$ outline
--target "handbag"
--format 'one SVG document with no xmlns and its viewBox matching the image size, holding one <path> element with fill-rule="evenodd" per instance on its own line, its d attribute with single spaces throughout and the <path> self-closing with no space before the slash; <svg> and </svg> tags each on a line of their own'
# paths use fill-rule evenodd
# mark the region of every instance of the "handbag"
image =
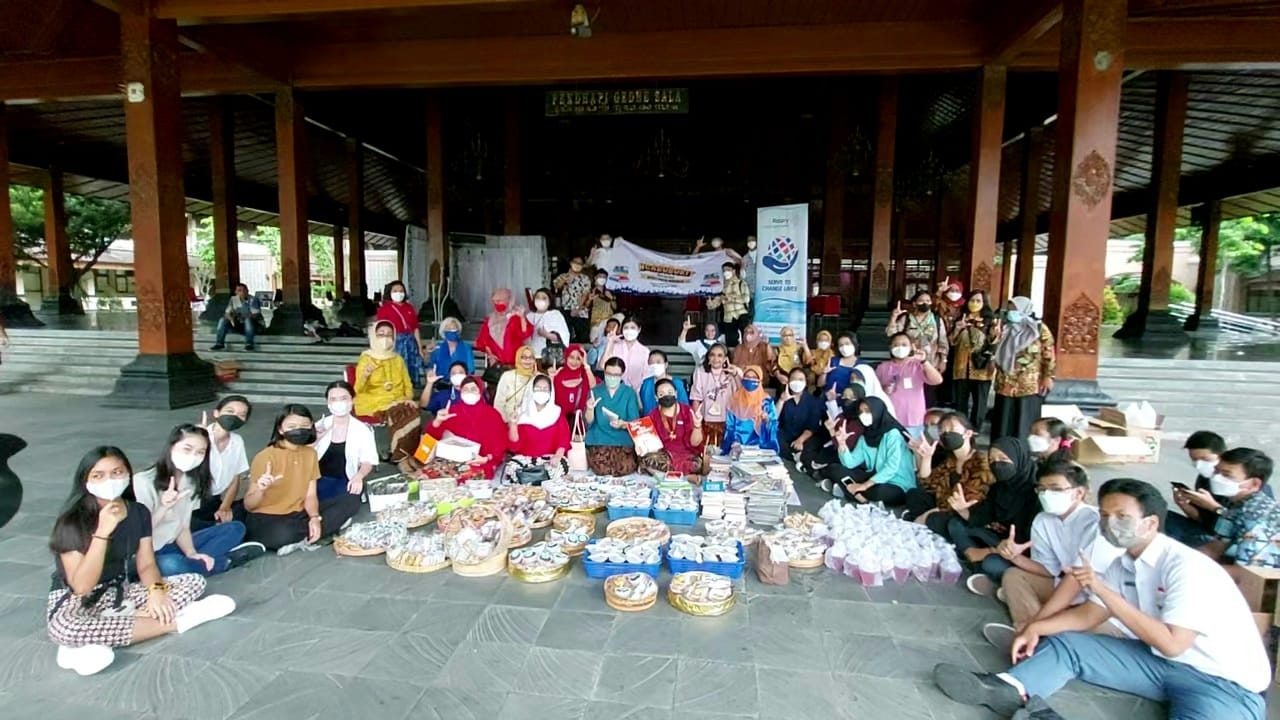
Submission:
<svg viewBox="0 0 1280 720">
<path fill-rule="evenodd" d="M 587 453 L 585 443 L 585 427 L 582 416 L 582 411 L 575 412 L 572 430 L 570 447 L 566 457 L 570 471 L 579 472 L 588 472 Z"/>
<path fill-rule="evenodd" d="M 549 480 L 549 474 L 547 468 L 540 465 L 532 464 L 518 469 L 516 473 L 517 482 L 522 485 L 541 485 L 544 481 Z"/>
<path fill-rule="evenodd" d="M 542 360 L 544 367 L 560 367 L 564 365 L 566 348 L 562 343 L 549 341 L 546 345 L 543 352 Z"/>
<path fill-rule="evenodd" d="M 987 370 L 994 356 L 994 352 L 988 349 L 984 349 L 970 354 L 970 364 L 973 369 L 980 370 Z"/>
</svg>

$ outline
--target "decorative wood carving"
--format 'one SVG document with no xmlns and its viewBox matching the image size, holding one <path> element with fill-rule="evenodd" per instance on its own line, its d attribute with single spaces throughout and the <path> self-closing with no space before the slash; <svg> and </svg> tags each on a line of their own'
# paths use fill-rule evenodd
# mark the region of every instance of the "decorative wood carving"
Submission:
<svg viewBox="0 0 1280 720">
<path fill-rule="evenodd" d="M 871 279 L 871 288 L 874 290 L 887 290 L 888 286 L 888 274 L 885 266 L 882 262 L 876 264 L 872 272 Z"/>
<path fill-rule="evenodd" d="M 980 290 L 990 292 L 991 288 L 991 280 L 992 270 L 986 262 L 981 262 L 974 272 L 971 290 Z"/>
<path fill-rule="evenodd" d="M 1098 347 L 1101 312 L 1098 304 L 1082 292 L 1066 309 L 1062 317 L 1057 341 L 1059 353 L 1096 355 Z"/>
<path fill-rule="evenodd" d="M 1095 209 L 1111 190 L 1112 174 L 1110 163 L 1100 154 L 1095 150 L 1091 150 L 1078 164 L 1072 177 L 1072 190 L 1076 197 L 1091 210 Z"/>
</svg>

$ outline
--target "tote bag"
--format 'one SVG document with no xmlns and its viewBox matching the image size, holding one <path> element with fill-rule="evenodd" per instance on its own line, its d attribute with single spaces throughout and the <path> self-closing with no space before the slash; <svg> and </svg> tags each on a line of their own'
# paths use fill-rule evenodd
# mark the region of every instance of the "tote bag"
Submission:
<svg viewBox="0 0 1280 720">
<path fill-rule="evenodd" d="M 588 472 L 587 454 L 585 443 L 585 429 L 581 411 L 575 412 L 570 447 L 567 457 L 569 470 L 573 472 Z"/>
</svg>

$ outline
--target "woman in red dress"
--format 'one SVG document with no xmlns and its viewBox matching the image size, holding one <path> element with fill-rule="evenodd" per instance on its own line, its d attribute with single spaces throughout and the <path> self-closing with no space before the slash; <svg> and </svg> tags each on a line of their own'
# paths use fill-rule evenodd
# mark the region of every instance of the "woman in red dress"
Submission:
<svg viewBox="0 0 1280 720">
<path fill-rule="evenodd" d="M 525 317 L 524 308 L 512 304 L 512 294 L 509 289 L 500 288 L 493 291 L 491 298 L 494 311 L 486 317 L 480 329 L 475 345 L 475 349 L 485 354 L 487 363 L 485 374 L 485 379 L 488 384 L 495 387 L 502 369 L 508 369 L 515 365 L 516 352 L 532 335 L 533 329 Z M 501 366 L 496 372 L 491 370 L 497 366 Z"/>
<path fill-rule="evenodd" d="M 691 409 L 689 405 L 678 402 L 674 381 L 668 377 L 657 381 L 655 388 L 657 405 L 648 416 L 663 445 L 663 451 L 650 454 L 640 459 L 641 472 L 679 472 L 684 474 L 689 482 L 700 485 L 704 472 L 702 416 Z"/>
<path fill-rule="evenodd" d="M 478 443 L 480 447 L 478 456 L 468 464 L 471 469 L 479 470 L 485 478 L 492 478 L 496 469 L 504 460 L 509 443 L 506 425 L 498 412 L 484 400 L 482 390 L 476 378 L 470 376 L 464 380 L 459 388 L 461 402 L 447 404 L 426 427 L 426 434 L 439 440 L 447 433 Z"/>
<path fill-rule="evenodd" d="M 414 386 L 420 386 L 422 382 L 423 359 L 418 317 L 417 311 L 412 304 L 406 301 L 406 292 L 404 284 L 397 280 L 389 284 L 387 296 L 377 310 L 376 321 L 388 321 L 394 328 L 396 335 L 395 345 L 397 353 L 404 359 L 411 380 Z"/>
<path fill-rule="evenodd" d="M 571 427 L 578 412 L 585 411 L 587 400 L 597 380 L 587 367 L 586 353 L 580 345 L 572 345 L 567 349 L 564 367 L 553 367 L 548 369 L 554 385 L 555 401 L 560 408 L 567 424 Z"/>
<path fill-rule="evenodd" d="M 564 421 L 561 409 L 553 400 L 551 377 L 538 374 L 533 381 L 531 391 L 525 395 L 518 418 L 513 418 L 508 427 L 510 446 L 513 455 L 503 470 L 502 479 L 505 484 L 518 484 L 522 482 L 519 474 L 522 469 L 543 467 L 547 474 L 546 479 L 555 480 L 563 478 L 568 471 L 567 454 L 570 448 L 571 436 L 569 427 Z"/>
</svg>

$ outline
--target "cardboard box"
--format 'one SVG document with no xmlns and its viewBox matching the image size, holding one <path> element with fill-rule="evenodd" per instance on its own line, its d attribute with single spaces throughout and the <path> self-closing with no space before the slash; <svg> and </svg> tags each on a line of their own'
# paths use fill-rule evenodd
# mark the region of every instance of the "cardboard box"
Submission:
<svg viewBox="0 0 1280 720">
<path fill-rule="evenodd" d="M 233 381 L 238 378 L 240 367 L 236 360 L 215 360 L 213 364 L 216 379 L 224 383 Z"/>
<path fill-rule="evenodd" d="M 1132 414 L 1113 408 L 1102 408 L 1099 413 L 1099 417 L 1089 419 L 1089 429 L 1086 433 L 1086 438 L 1082 445 L 1088 445 L 1090 439 L 1095 439 L 1104 435 L 1113 438 L 1131 438 L 1139 441 L 1147 447 L 1148 451 L 1144 453 L 1137 452 L 1137 446 L 1131 443 L 1104 442 L 1107 455 L 1123 454 L 1133 459 L 1125 460 L 1107 460 L 1103 462 L 1124 462 L 1155 463 L 1159 462 L 1162 433 L 1163 415 L 1155 415 L 1155 427 L 1145 427 L 1133 424 L 1131 420 Z"/>
<path fill-rule="evenodd" d="M 435 457 L 454 462 L 463 463 L 470 462 L 479 456 L 480 444 L 457 436 L 448 435 L 436 443 L 435 450 Z"/>
<path fill-rule="evenodd" d="M 1076 461 L 1083 465 L 1139 463 L 1151 463 L 1156 461 L 1152 459 L 1153 452 L 1147 442 L 1140 438 L 1130 437 L 1126 435 L 1111 435 L 1106 430 L 1091 428 L 1082 439 L 1073 445 Z"/>
</svg>

